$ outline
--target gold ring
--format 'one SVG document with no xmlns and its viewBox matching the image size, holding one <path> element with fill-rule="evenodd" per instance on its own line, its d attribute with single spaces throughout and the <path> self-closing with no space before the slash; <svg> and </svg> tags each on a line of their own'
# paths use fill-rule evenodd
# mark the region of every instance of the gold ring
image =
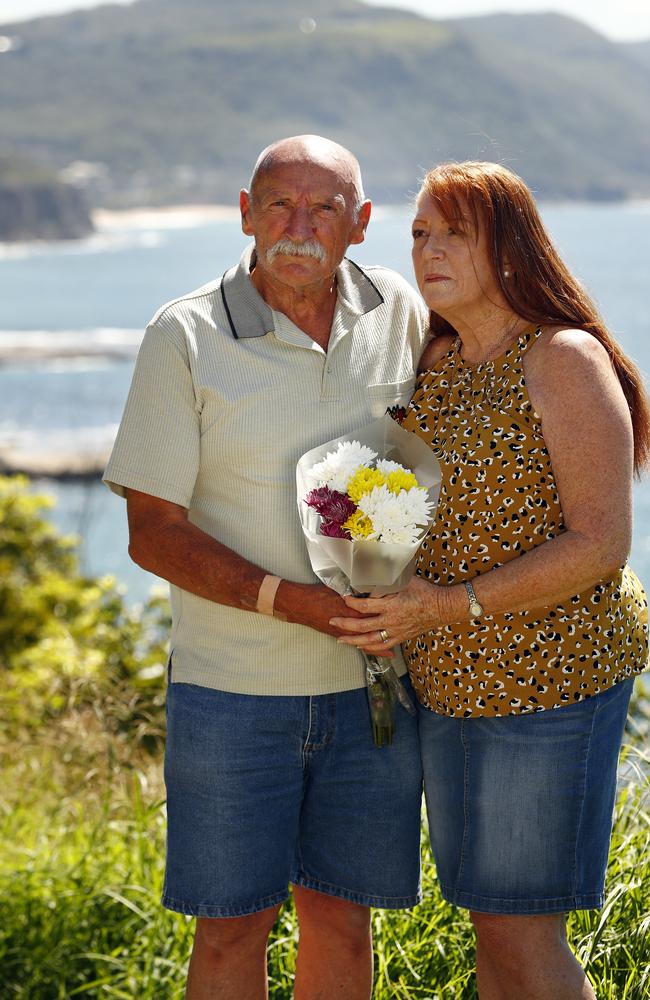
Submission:
<svg viewBox="0 0 650 1000">
<path fill-rule="evenodd" d="M 389 642 L 390 637 L 388 632 L 384 629 L 383 629 L 381 630 L 380 630 L 379 634 L 383 643 L 386 644 Z"/>
</svg>

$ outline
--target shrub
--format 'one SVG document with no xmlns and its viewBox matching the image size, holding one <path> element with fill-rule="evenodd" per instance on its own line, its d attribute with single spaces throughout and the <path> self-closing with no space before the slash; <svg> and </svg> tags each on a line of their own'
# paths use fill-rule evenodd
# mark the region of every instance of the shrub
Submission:
<svg viewBox="0 0 650 1000">
<path fill-rule="evenodd" d="M 0 670 L 2 674 L 2 715 L 6 724 L 32 728 L 71 709 L 91 705 L 102 706 L 108 722 L 118 729 L 132 728 L 134 738 L 155 743 L 161 732 L 168 608 L 164 598 L 153 598 L 141 607 L 129 608 L 113 578 L 92 579 L 80 575 L 75 539 L 62 537 L 42 514 L 53 502 L 47 497 L 30 493 L 25 477 L 0 477 Z"/>
</svg>

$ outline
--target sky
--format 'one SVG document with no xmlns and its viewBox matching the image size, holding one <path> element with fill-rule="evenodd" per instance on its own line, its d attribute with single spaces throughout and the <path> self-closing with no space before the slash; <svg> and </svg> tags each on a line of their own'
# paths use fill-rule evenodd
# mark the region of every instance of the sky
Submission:
<svg viewBox="0 0 650 1000">
<path fill-rule="evenodd" d="M 572 16 L 588 24 L 610 38 L 620 40 L 650 38 L 650 3 L 645 0 L 550 0 L 476 0 L 365 0 L 371 5 L 401 7 L 435 18 L 476 15 L 505 11 L 519 13 L 552 10 Z M 101 0 L 0 0 L 0 23 L 26 19 L 30 17 L 98 6 Z M 309 14 L 309 3 L 305 3 L 305 13 Z M 132 0 L 116 0 L 126 4 Z"/>
</svg>

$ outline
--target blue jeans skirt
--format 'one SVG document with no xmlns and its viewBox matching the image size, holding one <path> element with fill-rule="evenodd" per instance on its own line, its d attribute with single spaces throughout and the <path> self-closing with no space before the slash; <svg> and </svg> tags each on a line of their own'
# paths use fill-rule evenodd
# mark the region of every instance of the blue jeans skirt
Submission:
<svg viewBox="0 0 650 1000">
<path fill-rule="evenodd" d="M 505 914 L 545 914 L 602 906 L 604 885 L 616 789 L 617 762 L 633 681 L 627 679 L 602 693 L 568 706 L 536 713 L 493 718 L 460 719 L 436 714 L 420 706 L 419 720 L 429 831 L 442 893 L 446 900 L 474 911 Z"/>
<path fill-rule="evenodd" d="M 201 917 L 236 917 L 270 907 L 287 899 L 289 882 L 364 905 L 389 908 L 409 907 L 419 902 L 419 847 L 422 780 L 416 720 L 397 705 L 397 731 L 392 747 L 374 747 L 365 689 L 312 697 L 260 697 L 228 693 L 184 683 L 170 683 L 167 698 L 168 726 L 165 762 L 168 820 L 167 862 L 163 903 L 168 909 Z"/>
</svg>

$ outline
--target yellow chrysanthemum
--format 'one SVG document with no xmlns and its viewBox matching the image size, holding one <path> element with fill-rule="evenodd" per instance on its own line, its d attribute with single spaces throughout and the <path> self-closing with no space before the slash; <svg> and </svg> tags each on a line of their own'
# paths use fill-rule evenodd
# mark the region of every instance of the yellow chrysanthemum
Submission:
<svg viewBox="0 0 650 1000">
<path fill-rule="evenodd" d="M 381 486 L 386 483 L 386 477 L 380 470 L 360 466 L 348 483 L 347 493 L 353 502 L 358 503 L 359 499 L 364 495 L 370 493 L 373 488 Z"/>
<path fill-rule="evenodd" d="M 415 475 L 411 472 L 404 470 L 397 470 L 389 473 L 386 479 L 386 484 L 389 491 L 395 494 L 399 494 L 402 490 L 407 491 L 419 486 Z"/>
<path fill-rule="evenodd" d="M 374 531 L 372 521 L 358 508 L 346 521 L 342 527 L 347 530 L 353 538 L 363 538 L 368 536 Z"/>
</svg>

